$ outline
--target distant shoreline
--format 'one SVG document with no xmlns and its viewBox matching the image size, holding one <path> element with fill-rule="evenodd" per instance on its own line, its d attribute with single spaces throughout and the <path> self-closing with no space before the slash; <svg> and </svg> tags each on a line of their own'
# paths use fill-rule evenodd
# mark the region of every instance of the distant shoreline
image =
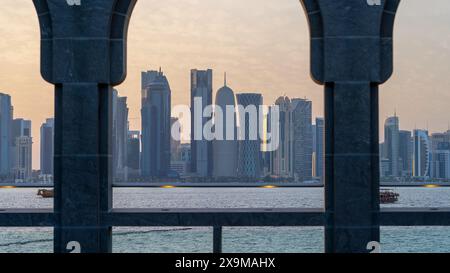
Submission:
<svg viewBox="0 0 450 273">
<path fill-rule="evenodd" d="M 181 182 L 130 182 L 126 183 L 122 182 L 123 183 L 114 183 L 112 187 L 121 188 L 131 188 L 135 187 L 150 188 L 167 188 L 165 189 L 174 188 L 317 188 L 324 187 L 323 183 L 317 182 L 306 183 L 290 182 L 231 182 L 221 183 L 217 182 L 213 183 L 203 183 Z M 427 187 L 431 188 L 436 187 L 450 187 L 450 183 L 446 182 L 382 182 L 380 187 Z M 52 188 L 54 184 L 44 183 L 0 183 L 0 188 Z"/>
</svg>

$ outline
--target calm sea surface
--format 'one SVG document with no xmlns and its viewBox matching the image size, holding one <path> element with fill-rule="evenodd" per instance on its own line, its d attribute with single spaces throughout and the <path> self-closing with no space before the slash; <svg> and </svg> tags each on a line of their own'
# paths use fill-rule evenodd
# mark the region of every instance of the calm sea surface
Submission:
<svg viewBox="0 0 450 273">
<path fill-rule="evenodd" d="M 316 208 L 323 207 L 323 188 L 279 188 L 273 189 L 251 188 L 179 188 L 171 189 L 149 188 L 122 188 L 114 190 L 114 208 L 267 208 L 271 207 L 282 208 Z M 322 227 L 285 227 L 281 228 L 255 227 L 243 228 L 223 228 L 223 248 L 225 252 L 323 252 L 324 237 Z M 212 228 L 178 228 L 170 227 L 148 228 L 128 228 L 114 228 L 113 243 L 113 252 L 212 252 Z M 381 232 L 382 252 L 450 252 L 450 227 L 382 227 Z M 52 252 L 52 232 L 51 228 L 0 228 L 0 252 Z M 397 188 L 400 198 L 399 202 L 389 207 L 450 207 L 450 188 Z M 0 189 L 0 208 L 52 208 L 52 199 L 43 199 L 35 195 L 38 189 Z"/>
</svg>

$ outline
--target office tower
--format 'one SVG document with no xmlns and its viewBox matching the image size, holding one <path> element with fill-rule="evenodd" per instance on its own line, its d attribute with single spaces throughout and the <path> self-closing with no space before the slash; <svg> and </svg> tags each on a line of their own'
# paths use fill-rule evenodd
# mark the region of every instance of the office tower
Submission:
<svg viewBox="0 0 450 273">
<path fill-rule="evenodd" d="M 129 131 L 128 133 L 127 144 L 127 168 L 129 177 L 138 177 L 140 173 L 140 132 L 138 131 Z"/>
<path fill-rule="evenodd" d="M 13 143 L 12 147 L 13 153 L 12 159 L 13 165 L 13 170 L 15 181 L 19 182 L 23 182 L 30 181 L 32 177 L 32 148 L 31 125 L 31 121 L 22 119 L 14 119 L 12 125 L 12 135 Z"/>
<path fill-rule="evenodd" d="M 171 91 L 169 83 L 166 77 L 161 70 L 159 72 L 153 71 L 144 72 L 142 82 L 142 107 L 141 111 L 142 121 L 142 151 L 141 174 L 145 177 L 166 177 L 168 173 L 170 165 L 170 141 L 171 133 L 170 129 L 171 121 Z"/>
<path fill-rule="evenodd" d="M 417 130 L 417 129 L 413 131 L 413 177 L 430 177 L 431 153 L 431 145 L 430 140 L 428 135 L 428 131 L 424 130 Z"/>
<path fill-rule="evenodd" d="M 411 131 L 400 130 L 399 135 L 399 158 L 400 166 L 399 164 L 400 171 L 400 175 L 403 177 L 408 177 L 412 176 L 412 136 Z"/>
<path fill-rule="evenodd" d="M 273 176 L 280 177 L 293 177 L 293 132 L 294 134 L 292 119 L 292 115 L 291 102 L 288 97 L 280 97 L 276 100 L 275 105 L 279 107 L 279 148 L 272 152 L 271 161 L 271 172 Z"/>
<path fill-rule="evenodd" d="M 46 122 L 41 125 L 40 132 L 40 169 L 42 175 L 53 175 L 53 162 L 54 140 L 54 120 L 55 119 L 51 118 L 46 120 Z"/>
<path fill-rule="evenodd" d="M 236 107 L 235 98 L 233 90 L 226 85 L 226 79 L 224 85 L 224 86 L 217 91 L 215 103 L 216 106 L 215 111 L 220 111 L 221 115 L 215 112 L 214 118 L 214 122 L 216 130 L 216 138 L 213 142 L 213 173 L 214 177 L 237 177 L 238 152 L 237 131 L 237 127 L 236 123 L 237 121 L 235 107 Z M 227 110 L 232 109 L 234 111 L 227 114 Z M 219 125 L 222 129 L 218 129 Z"/>
<path fill-rule="evenodd" d="M 450 178 L 450 170 L 449 166 L 450 162 L 449 158 L 450 154 L 450 132 L 446 132 L 444 133 L 436 133 L 432 134 L 431 139 L 431 147 L 432 145 L 431 152 L 432 156 L 431 157 L 431 169 L 430 176 L 433 178 L 442 179 L 446 179 Z"/>
<path fill-rule="evenodd" d="M 9 176 L 11 172 L 12 165 L 11 156 L 12 134 L 12 112 L 11 97 L 6 94 L 0 93 L 0 177 L 5 178 Z"/>
<path fill-rule="evenodd" d="M 195 70 L 191 70 L 191 151 L 192 155 L 191 166 L 191 172 L 201 177 L 207 177 L 212 175 L 213 163 L 212 142 L 205 139 L 203 135 L 203 129 L 205 124 L 211 121 L 212 115 L 205 117 L 203 116 L 203 112 L 206 107 L 212 105 L 212 91 L 213 73 L 211 69 L 203 71 L 194 69 Z M 197 119 L 200 122 L 196 122 Z"/>
<path fill-rule="evenodd" d="M 384 143 L 385 155 L 389 162 L 389 167 L 388 176 L 392 176 L 396 177 L 400 175 L 399 168 L 399 120 L 397 116 L 387 118 L 385 122 L 385 139 Z"/>
<path fill-rule="evenodd" d="M 127 172 L 126 174 L 127 166 L 127 151 L 128 129 L 128 116 L 127 97 L 119 97 L 117 90 L 113 90 L 113 97 L 112 101 L 113 105 L 112 109 L 113 115 L 112 141 L 113 157 L 112 163 L 113 173 L 113 177 L 118 180 L 122 180 L 123 181 L 127 179 Z"/>
<path fill-rule="evenodd" d="M 312 129 L 312 102 L 305 99 L 291 99 L 292 111 L 292 119 L 294 131 L 293 138 L 293 151 L 294 155 L 293 158 L 294 162 L 293 164 L 294 176 L 298 182 L 302 182 L 307 181 L 312 179 Z"/>
<path fill-rule="evenodd" d="M 431 139 L 432 150 L 431 163 L 431 169 L 430 176 L 433 178 L 442 179 L 446 179 L 450 178 L 450 145 L 449 136 L 448 132 L 446 133 L 438 133 L 432 134 Z"/>
<path fill-rule="evenodd" d="M 172 127 L 173 129 L 175 125 L 176 126 L 181 129 L 181 125 L 179 119 L 175 117 L 172 117 L 171 120 L 171 130 L 170 143 L 171 157 L 171 161 L 176 160 L 178 159 L 176 158 L 181 145 L 180 136 L 181 135 L 175 136 L 173 136 L 172 133 Z M 181 130 L 178 132 L 176 133 L 181 134 Z"/>
<path fill-rule="evenodd" d="M 261 138 L 259 137 L 260 117 L 260 107 L 263 101 L 262 95 L 257 93 L 243 93 L 237 95 L 239 121 L 240 119 L 239 129 L 242 133 L 243 139 L 239 139 L 238 144 L 238 175 L 241 177 L 256 178 L 260 178 L 262 173 L 262 163 L 261 142 Z"/>
<path fill-rule="evenodd" d="M 325 129 L 325 120 L 322 118 L 316 118 L 315 131 L 315 136 L 314 134 L 315 140 L 314 142 L 315 146 L 315 176 L 319 178 L 322 182 L 324 179 L 324 167 L 325 169 L 324 161 Z"/>
</svg>

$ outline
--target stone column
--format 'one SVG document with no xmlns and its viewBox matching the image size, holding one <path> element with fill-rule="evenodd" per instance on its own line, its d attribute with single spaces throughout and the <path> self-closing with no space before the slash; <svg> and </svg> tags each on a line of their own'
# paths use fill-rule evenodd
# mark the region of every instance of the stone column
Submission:
<svg viewBox="0 0 450 273">
<path fill-rule="evenodd" d="M 45 80 L 55 85 L 55 127 L 54 170 L 55 192 L 54 210 L 56 223 L 54 233 L 54 251 L 59 253 L 73 251 L 87 253 L 111 252 L 111 227 L 102 224 L 102 215 L 112 209 L 111 166 L 111 87 L 119 84 L 126 78 L 126 39 L 129 20 L 136 0 L 33 0 L 39 17 L 41 33 L 41 74 Z"/>
<path fill-rule="evenodd" d="M 367 246 L 370 241 L 380 241 L 379 228 L 379 152 L 378 111 L 378 86 L 388 80 L 392 73 L 393 53 L 392 35 L 395 16 L 400 0 L 369 1 L 365 0 L 301 0 L 309 20 L 311 39 L 311 73 L 315 81 L 325 85 L 325 188 L 326 225 L 325 230 L 325 251 L 331 253 L 349 252 L 354 253 L 368 252 Z"/>
</svg>

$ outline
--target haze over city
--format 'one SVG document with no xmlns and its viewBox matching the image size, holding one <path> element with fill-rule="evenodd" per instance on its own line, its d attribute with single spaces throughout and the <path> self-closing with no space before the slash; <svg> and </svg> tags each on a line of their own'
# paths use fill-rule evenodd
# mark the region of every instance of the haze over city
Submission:
<svg viewBox="0 0 450 273">
<path fill-rule="evenodd" d="M 307 23 L 301 7 L 297 0 L 274 1 L 270 0 L 187 0 L 182 2 L 173 0 L 146 0 L 138 2 L 131 20 L 128 39 L 128 78 L 118 89 L 121 96 L 127 96 L 131 129 L 140 129 L 140 71 L 162 67 L 170 83 L 172 91 L 172 104 L 189 104 L 189 73 L 191 68 L 214 69 L 214 91 L 223 85 L 223 72 L 228 72 L 228 82 L 235 92 L 258 92 L 263 94 L 265 104 L 272 104 L 277 97 L 284 95 L 291 97 L 306 97 L 313 101 L 313 116 L 323 116 L 322 88 L 312 81 L 309 74 L 309 47 Z M 420 0 L 406 0 L 399 11 L 396 23 L 395 39 L 395 73 L 390 81 L 381 87 L 380 123 L 396 109 L 401 118 L 401 127 L 406 129 L 429 128 L 430 132 L 447 130 L 450 120 L 448 113 L 450 104 L 448 65 L 450 61 L 450 2 L 443 0 L 435 0 L 424 6 Z M 14 108 L 14 116 L 32 120 L 33 150 L 33 168 L 39 169 L 39 128 L 46 118 L 53 117 L 53 87 L 41 79 L 39 72 L 39 31 L 37 17 L 31 1 L 25 0 L 3 2 L 0 18 L 0 33 L 5 39 L 0 40 L 0 92 L 11 95 Z"/>
</svg>

